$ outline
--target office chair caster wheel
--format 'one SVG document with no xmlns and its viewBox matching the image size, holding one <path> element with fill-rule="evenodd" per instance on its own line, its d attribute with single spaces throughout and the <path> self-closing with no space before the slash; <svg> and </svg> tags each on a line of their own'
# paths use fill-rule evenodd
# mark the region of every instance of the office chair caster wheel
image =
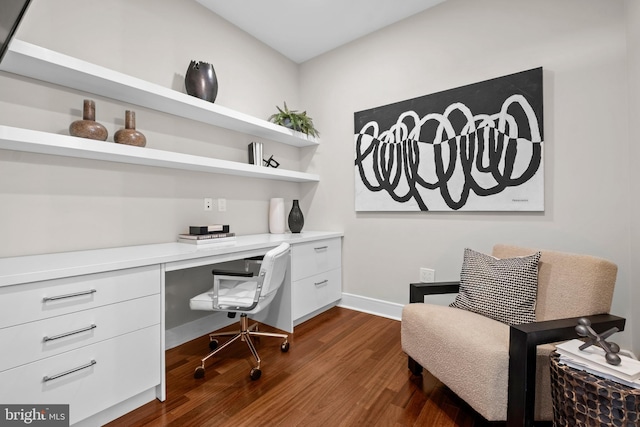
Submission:
<svg viewBox="0 0 640 427">
<path fill-rule="evenodd" d="M 211 339 L 209 343 L 209 347 L 211 351 L 215 350 L 218 346 L 219 343 L 217 339 Z"/>
<path fill-rule="evenodd" d="M 286 342 L 280 345 L 282 346 L 280 348 L 282 353 L 283 352 L 288 352 L 289 348 L 289 342 Z"/>
<path fill-rule="evenodd" d="M 194 377 L 195 379 L 199 379 L 204 378 L 205 374 L 205 369 L 201 366 L 200 366 L 196 368 L 194 372 Z"/>
<path fill-rule="evenodd" d="M 261 370 L 258 368 L 252 368 L 250 372 L 250 376 L 251 380 L 258 380 L 261 376 Z"/>
</svg>

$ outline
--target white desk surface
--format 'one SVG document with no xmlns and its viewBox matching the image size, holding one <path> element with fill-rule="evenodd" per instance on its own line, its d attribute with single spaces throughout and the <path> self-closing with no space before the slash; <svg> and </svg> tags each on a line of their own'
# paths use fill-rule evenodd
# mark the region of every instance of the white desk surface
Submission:
<svg viewBox="0 0 640 427">
<path fill-rule="evenodd" d="M 0 287 L 80 275 L 159 264 L 164 264 L 167 271 L 222 261 L 224 256 L 240 252 L 260 251 L 277 246 L 283 241 L 291 244 L 309 242 L 343 236 L 343 232 L 326 232 L 304 231 L 298 234 L 287 233 L 283 234 L 265 234 L 237 236 L 235 242 L 228 242 L 203 247 L 184 243 L 166 243 L 68 252 L 0 258 Z"/>
</svg>

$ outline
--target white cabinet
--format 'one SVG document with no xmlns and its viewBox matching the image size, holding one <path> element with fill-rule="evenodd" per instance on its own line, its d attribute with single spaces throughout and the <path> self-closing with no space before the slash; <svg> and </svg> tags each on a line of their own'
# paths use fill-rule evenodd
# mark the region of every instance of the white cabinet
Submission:
<svg viewBox="0 0 640 427">
<path fill-rule="evenodd" d="M 130 269 L 116 270 L 104 273 L 69 277 L 25 284 L 18 286 L 0 287 L 0 328 L 94 308 L 105 305 L 159 293 L 160 289 L 160 270 L 157 266 Z"/>
<path fill-rule="evenodd" d="M 0 387 L 0 403 L 70 404 L 71 425 L 132 397 L 161 383 L 163 353 L 161 342 L 161 270 L 159 265 L 155 265 L 11 286 L 0 287 L 0 341 L 6 344 L 6 351 L 0 353 L 0 384 L 11 384 L 11 387 Z"/>
<path fill-rule="evenodd" d="M 294 321 L 302 322 L 341 299 L 341 252 L 342 232 L 306 232 L 298 234 L 238 236 L 234 246 L 204 249 L 178 243 L 169 243 L 9 258 L 0 258 L 0 368 L 0 401 L 4 404 L 70 404 L 71 424 L 97 425 L 111 420 L 155 398 L 164 399 L 165 295 L 165 272 L 242 259 L 264 253 L 284 240 L 291 243 L 291 283 L 287 282 L 278 309 L 273 311 L 282 329 L 293 330 Z"/>
<path fill-rule="evenodd" d="M 292 250 L 291 273 L 292 289 L 292 317 L 294 321 L 309 315 L 315 311 L 334 303 L 340 299 L 342 294 L 341 275 L 341 237 L 293 245 Z"/>
<path fill-rule="evenodd" d="M 121 402 L 160 383 L 160 325 L 155 325 L 144 329 L 132 332 L 88 346 L 8 370 L 0 372 L 0 384 L 12 385 L 1 389 L 0 400 L 5 404 L 70 404 L 70 423 L 73 424 Z"/>
</svg>

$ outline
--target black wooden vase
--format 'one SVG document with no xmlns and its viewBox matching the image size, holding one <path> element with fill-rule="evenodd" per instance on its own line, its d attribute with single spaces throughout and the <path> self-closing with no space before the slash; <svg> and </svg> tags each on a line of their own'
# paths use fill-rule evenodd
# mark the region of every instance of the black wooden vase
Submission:
<svg viewBox="0 0 640 427">
<path fill-rule="evenodd" d="M 293 205 L 288 217 L 288 222 L 289 228 L 292 233 L 300 233 L 303 227 L 304 223 L 304 217 L 302 212 L 299 206 L 299 200 L 293 200 Z"/>
</svg>

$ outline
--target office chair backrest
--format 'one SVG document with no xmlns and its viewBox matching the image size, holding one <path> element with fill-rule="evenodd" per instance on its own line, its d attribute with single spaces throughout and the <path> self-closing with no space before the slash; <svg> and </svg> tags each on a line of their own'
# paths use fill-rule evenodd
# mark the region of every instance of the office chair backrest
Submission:
<svg viewBox="0 0 640 427">
<path fill-rule="evenodd" d="M 536 320 L 540 321 L 596 314 L 609 313 L 611 306 L 617 273 L 617 265 L 604 259 L 591 256 L 545 250 L 540 250 L 541 254 L 538 272 L 538 290 L 536 306 Z M 539 250 L 499 244 L 494 246 L 492 255 L 498 258 L 505 258 L 529 255 Z"/>
<path fill-rule="evenodd" d="M 284 281 L 289 262 L 290 245 L 287 243 L 282 243 L 282 244 L 266 253 L 261 264 L 260 275 L 264 274 L 263 287 L 261 294 L 261 298 L 265 298 L 277 291 Z"/>
</svg>

